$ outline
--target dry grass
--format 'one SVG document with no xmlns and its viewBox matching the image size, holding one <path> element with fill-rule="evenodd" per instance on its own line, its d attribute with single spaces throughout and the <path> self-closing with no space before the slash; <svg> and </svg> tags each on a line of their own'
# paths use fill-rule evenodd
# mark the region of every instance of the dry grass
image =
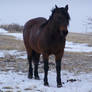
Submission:
<svg viewBox="0 0 92 92">
<path fill-rule="evenodd" d="M 62 62 L 62 69 L 72 71 L 76 71 L 78 73 L 82 71 L 87 72 L 88 72 L 92 71 L 92 52 L 90 53 L 84 53 L 80 52 L 82 53 L 74 52 L 65 52 Z M 10 36 L 6 36 L 2 35 L 2 37 L 0 34 L 0 50 L 16 50 L 14 49 L 21 51 L 23 50 L 24 52 L 25 49 L 23 41 L 19 40 L 16 40 L 14 37 Z M 67 38 L 68 41 L 71 41 L 79 43 L 88 43 L 91 47 L 92 45 L 92 37 L 91 33 L 89 36 L 89 34 L 85 35 L 86 34 L 81 34 L 69 33 L 68 37 Z M 28 67 L 27 60 L 20 59 L 16 59 L 14 56 L 13 59 L 17 62 L 13 62 L 14 64 L 12 65 L 11 66 L 15 68 L 16 71 L 20 70 L 25 72 L 26 70 L 27 72 Z M 6 64 L 6 62 L 1 63 L 3 62 L 1 61 L 5 61 L 7 60 L 6 56 L 5 58 L 0 58 L 0 66 L 2 70 L 5 70 Z M 53 56 L 51 57 L 50 58 L 50 69 L 55 69 L 55 60 Z M 41 61 L 39 68 L 40 66 L 40 72 L 43 71 L 43 65 Z M 9 64 L 9 67 L 11 63 L 12 64 L 12 62 L 9 63 L 9 62 L 7 62 L 7 66 Z M 13 61 L 12 59 L 11 61 Z"/>
<path fill-rule="evenodd" d="M 19 40 L 16 40 L 14 37 L 10 36 L 6 36 L 2 35 L 2 37 L 0 34 L 0 50 L 16 50 L 14 49 L 19 50 L 24 50 L 25 48 L 24 49 L 24 45 L 23 41 Z"/>
<path fill-rule="evenodd" d="M 69 52 L 65 52 L 62 63 L 62 69 L 71 71 L 80 72 L 92 72 L 92 56 L 89 55 L 92 55 L 92 51 L 91 53 L 83 53 Z"/>
<path fill-rule="evenodd" d="M 77 43 L 88 43 L 89 46 L 92 46 L 92 32 L 91 34 L 87 34 L 75 33 L 69 33 L 67 37 L 67 40 L 70 41 Z"/>
</svg>

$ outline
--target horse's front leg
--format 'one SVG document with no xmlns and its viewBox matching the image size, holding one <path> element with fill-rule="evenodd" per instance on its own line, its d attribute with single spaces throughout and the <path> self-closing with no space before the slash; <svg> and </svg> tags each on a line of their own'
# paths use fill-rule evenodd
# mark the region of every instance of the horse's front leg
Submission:
<svg viewBox="0 0 92 92">
<path fill-rule="evenodd" d="M 56 66 L 57 78 L 57 87 L 62 87 L 61 78 L 61 57 L 57 58 L 56 59 Z"/>
<path fill-rule="evenodd" d="M 43 55 L 44 67 L 44 84 L 45 86 L 49 86 L 48 79 L 48 72 L 49 68 L 48 61 L 48 56 L 44 55 Z"/>
</svg>

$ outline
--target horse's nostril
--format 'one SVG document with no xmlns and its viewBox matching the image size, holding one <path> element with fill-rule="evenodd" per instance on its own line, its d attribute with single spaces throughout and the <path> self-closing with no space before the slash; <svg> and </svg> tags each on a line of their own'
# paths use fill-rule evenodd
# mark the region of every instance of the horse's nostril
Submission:
<svg viewBox="0 0 92 92">
<path fill-rule="evenodd" d="M 68 31 L 64 30 L 63 29 L 63 34 L 66 36 L 68 33 Z"/>
</svg>

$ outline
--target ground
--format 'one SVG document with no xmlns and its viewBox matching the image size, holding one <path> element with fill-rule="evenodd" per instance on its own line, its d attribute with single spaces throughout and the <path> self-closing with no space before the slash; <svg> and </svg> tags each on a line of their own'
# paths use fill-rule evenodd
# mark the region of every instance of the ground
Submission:
<svg viewBox="0 0 92 92">
<path fill-rule="evenodd" d="M 56 82 L 55 79 L 55 63 L 53 54 L 52 56 L 50 56 L 49 64 L 50 62 L 50 68 L 49 77 L 50 78 L 52 82 L 49 84 L 51 85 L 51 89 L 43 86 L 43 80 L 42 82 L 43 76 L 43 68 L 42 55 L 41 58 L 39 66 L 39 71 L 41 79 L 41 80 L 38 81 L 34 80 L 30 80 L 31 83 L 32 81 L 32 84 L 28 83 L 29 81 L 27 78 L 28 68 L 28 63 L 26 57 L 23 55 L 26 55 L 25 48 L 23 42 L 23 40 L 19 40 L 17 39 L 13 36 L 11 36 L 3 34 L 4 35 L 0 35 L 0 51 L 1 55 L 2 55 L 1 51 L 2 53 L 3 51 L 5 56 L 1 57 L 0 55 L 0 84 L 2 85 L 0 88 L 1 91 L 0 92 L 15 92 L 16 89 L 18 91 L 16 92 L 24 92 L 32 90 L 30 91 L 34 92 L 52 92 L 51 90 L 53 90 L 53 92 L 59 92 L 63 91 L 63 90 L 67 92 L 83 92 L 79 87 L 80 86 L 82 82 L 79 82 L 86 79 L 87 79 L 86 83 L 88 82 L 88 86 L 89 85 L 91 84 L 88 81 L 92 81 L 91 79 L 92 77 L 92 51 L 85 52 L 87 51 L 81 52 L 77 52 L 77 50 L 74 52 L 65 50 L 64 56 L 62 60 L 62 72 L 61 72 L 63 77 L 62 79 L 64 83 L 64 87 L 62 89 L 58 89 L 56 88 L 56 84 L 53 84 Z M 88 47 L 92 48 L 92 37 L 91 33 L 89 34 L 70 33 L 69 33 L 68 37 L 67 38 L 68 43 L 70 41 L 75 43 L 86 44 L 84 43 L 88 44 Z M 72 81 L 69 85 L 68 79 L 69 81 L 71 79 L 75 79 L 76 81 L 72 83 Z M 11 84 L 10 81 L 15 82 L 14 87 L 12 86 L 11 85 Z M 92 88 L 90 89 L 90 85 L 89 88 L 89 90 L 85 91 L 86 92 L 92 92 Z M 69 86 L 72 85 L 73 87 L 74 83 L 77 87 L 74 86 L 74 88 Z M 84 77 L 83 78 L 83 74 L 87 76 L 89 77 Z M 82 77 L 78 78 L 76 78 L 79 77 L 79 73 Z M 8 83 L 10 83 L 10 86 L 7 86 L 7 84 Z M 24 83 L 27 84 L 25 88 L 24 85 Z M 66 87 L 70 88 L 67 91 Z M 77 81 L 79 84 L 79 85 L 75 82 Z M 37 82 L 37 85 L 35 83 L 33 82 Z M 83 87 L 87 86 L 86 85 L 82 86 Z M 37 86 L 39 85 L 41 85 L 41 87 Z M 9 52 L 10 50 L 11 54 Z M 7 81 L 7 83 L 5 81 L 8 80 Z M 69 72 L 64 72 L 67 71 Z M 11 79 L 10 77 L 11 74 Z M 76 76 L 74 75 L 77 75 L 77 77 Z M 15 79 L 18 78 L 20 79 Z M 53 83 L 54 80 L 55 82 Z M 82 72 L 82 76 L 81 74 Z M 72 77 L 71 75 L 72 73 Z M 3 81 L 1 80 L 5 80 Z M 19 85 L 17 86 L 15 85 Z M 23 88 L 24 86 L 24 89 Z M 16 88 L 15 87 L 16 86 Z"/>
</svg>

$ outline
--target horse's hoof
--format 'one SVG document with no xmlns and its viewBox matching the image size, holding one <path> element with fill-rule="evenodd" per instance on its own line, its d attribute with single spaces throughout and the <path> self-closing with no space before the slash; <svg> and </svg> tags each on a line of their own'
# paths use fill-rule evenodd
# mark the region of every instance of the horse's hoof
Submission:
<svg viewBox="0 0 92 92">
<path fill-rule="evenodd" d="M 29 75 L 28 74 L 28 78 L 31 79 L 34 77 Z"/>
<path fill-rule="evenodd" d="M 40 77 L 39 76 L 35 76 L 36 81 L 37 80 L 40 80 Z"/>
<path fill-rule="evenodd" d="M 58 84 L 57 87 L 60 88 L 62 87 L 62 84 Z"/>
<path fill-rule="evenodd" d="M 48 86 L 49 88 L 49 85 L 47 81 L 45 84 L 44 82 L 44 86 Z"/>
</svg>

